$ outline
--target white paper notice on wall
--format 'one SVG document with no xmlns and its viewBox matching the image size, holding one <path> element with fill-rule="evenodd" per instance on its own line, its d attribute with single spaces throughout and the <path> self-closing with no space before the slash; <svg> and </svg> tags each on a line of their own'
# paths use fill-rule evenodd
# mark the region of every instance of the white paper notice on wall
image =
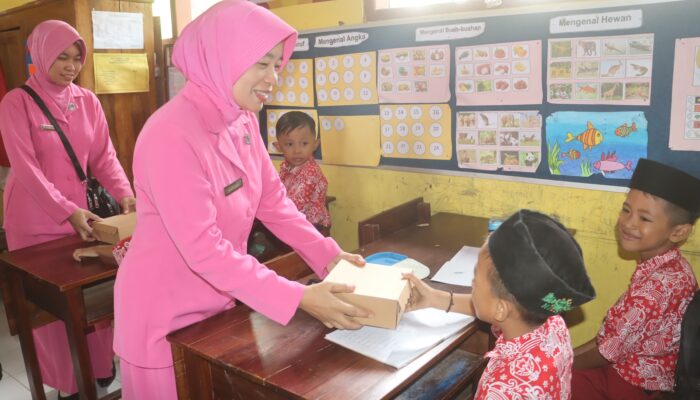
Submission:
<svg viewBox="0 0 700 400">
<path fill-rule="evenodd" d="M 94 49 L 144 49 L 144 34 L 143 13 L 138 13 L 118 12 L 92 11 L 93 33 L 93 42 Z"/>
</svg>

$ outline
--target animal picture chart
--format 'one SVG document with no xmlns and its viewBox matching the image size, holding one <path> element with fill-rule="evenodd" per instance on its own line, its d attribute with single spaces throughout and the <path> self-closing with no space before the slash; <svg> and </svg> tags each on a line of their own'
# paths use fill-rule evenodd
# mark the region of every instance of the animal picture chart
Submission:
<svg viewBox="0 0 700 400">
<path fill-rule="evenodd" d="M 273 90 L 272 98 L 269 104 L 274 105 L 296 107 L 314 107 L 313 86 L 313 61 L 310 59 L 291 59 L 278 76 L 277 85 Z"/>
<path fill-rule="evenodd" d="M 373 104 L 377 104 L 376 83 L 376 52 L 366 52 L 365 53 L 345 54 L 335 56 L 321 57 L 315 59 L 316 71 L 316 93 L 319 106 L 331 106 Z"/>
<path fill-rule="evenodd" d="M 379 71 L 378 82 L 380 103 L 436 103 L 449 101 L 451 96 L 449 87 L 450 71 L 450 50 L 448 45 L 392 49 L 379 51 Z"/>
<path fill-rule="evenodd" d="M 456 118 L 457 123 L 456 136 L 458 165 L 462 168 L 470 168 L 486 170 L 502 169 L 508 171 L 534 172 L 541 162 L 541 138 L 542 118 L 538 111 L 470 111 L 457 113 Z"/>
<path fill-rule="evenodd" d="M 444 104 L 401 104 L 397 105 L 380 105 L 381 143 L 383 157 L 445 160 L 452 159 L 451 122 L 449 105 Z"/>
<path fill-rule="evenodd" d="M 548 71 L 547 100 L 552 103 L 587 104 L 649 105 L 651 96 L 652 66 L 654 42 L 654 34 L 571 38 L 563 39 L 550 39 L 548 43 Z"/>
<path fill-rule="evenodd" d="M 674 150 L 681 150 L 700 151 L 700 37 L 692 38 L 677 39 L 675 47 L 675 58 L 673 80 L 673 87 L 669 141 L 669 147 Z"/>
<path fill-rule="evenodd" d="M 319 125 L 317 111 L 314 109 L 266 109 L 267 135 L 267 148 L 269 154 L 283 154 L 275 148 L 273 143 L 277 141 L 276 134 L 276 123 L 281 116 L 290 111 L 300 111 L 305 113 L 312 117 L 316 124 L 316 134 L 318 138 L 318 127 Z"/>
<path fill-rule="evenodd" d="M 499 105 L 522 104 L 542 104 L 541 51 L 541 41 L 518 42 L 461 47 L 455 48 L 455 67 L 456 71 L 455 88 L 457 105 Z"/>
</svg>

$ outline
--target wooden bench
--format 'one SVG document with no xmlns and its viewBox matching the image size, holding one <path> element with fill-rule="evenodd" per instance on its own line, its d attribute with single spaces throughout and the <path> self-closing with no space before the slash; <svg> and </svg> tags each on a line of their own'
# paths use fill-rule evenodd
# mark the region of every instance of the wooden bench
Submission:
<svg viewBox="0 0 700 400">
<path fill-rule="evenodd" d="M 358 238 L 360 247 L 377 240 L 398 230 L 411 226 L 430 222 L 430 204 L 423 201 L 423 197 L 420 197 L 394 207 L 366 219 L 362 221 L 358 222 Z"/>
<path fill-rule="evenodd" d="M 270 231 L 259 220 L 255 219 L 251 232 L 248 239 L 248 254 L 252 255 L 260 262 L 264 262 L 271 260 L 284 254 L 292 252 L 292 248 L 278 238 Z M 328 208 L 330 203 L 334 202 L 337 199 L 333 196 L 326 196 L 326 207 Z"/>
</svg>

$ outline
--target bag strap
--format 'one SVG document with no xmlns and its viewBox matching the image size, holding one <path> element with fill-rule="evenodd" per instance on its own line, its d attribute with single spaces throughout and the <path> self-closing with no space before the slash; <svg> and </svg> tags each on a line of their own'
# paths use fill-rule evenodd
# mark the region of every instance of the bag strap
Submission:
<svg viewBox="0 0 700 400">
<path fill-rule="evenodd" d="M 44 102 L 32 88 L 25 84 L 20 87 L 31 96 L 49 120 L 58 134 L 65 149 L 69 156 L 79 178 L 81 182 L 85 182 L 87 178 L 78 161 L 73 149 L 64 133 L 56 120 L 53 116 Z"/>
</svg>

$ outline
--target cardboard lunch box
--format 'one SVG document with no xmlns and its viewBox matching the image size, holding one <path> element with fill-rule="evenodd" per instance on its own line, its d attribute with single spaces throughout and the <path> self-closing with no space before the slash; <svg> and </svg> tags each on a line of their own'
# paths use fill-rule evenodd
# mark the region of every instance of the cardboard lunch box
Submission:
<svg viewBox="0 0 700 400">
<path fill-rule="evenodd" d="M 337 297 L 346 302 L 371 312 L 375 315 L 371 318 L 354 318 L 361 324 L 390 329 L 396 329 L 406 307 L 410 292 L 410 283 L 402 278 L 402 272 L 410 272 L 410 269 L 399 268 L 369 263 L 362 267 L 357 267 L 345 260 L 341 260 L 324 280 L 329 282 L 351 284 L 355 286 L 354 293 L 334 293 Z"/>
<path fill-rule="evenodd" d="M 92 225 L 93 231 L 98 240 L 112 244 L 116 244 L 123 239 L 133 234 L 136 222 L 136 212 L 132 212 L 128 214 L 122 214 L 102 219 L 102 221 L 95 221 Z"/>
</svg>

